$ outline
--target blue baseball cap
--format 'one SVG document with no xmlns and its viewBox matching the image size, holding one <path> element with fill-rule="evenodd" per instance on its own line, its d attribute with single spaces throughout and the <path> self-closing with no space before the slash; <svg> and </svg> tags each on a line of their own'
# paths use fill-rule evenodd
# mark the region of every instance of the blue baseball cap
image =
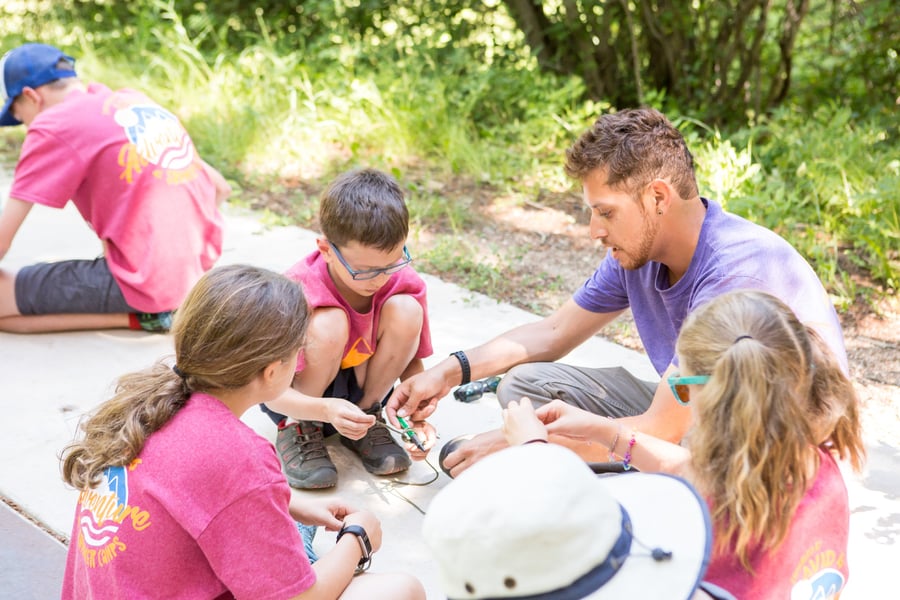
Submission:
<svg viewBox="0 0 900 600">
<path fill-rule="evenodd" d="M 10 109 L 13 102 L 23 91 L 25 87 L 35 88 L 59 79 L 77 76 L 74 67 L 75 60 L 58 49 L 50 45 L 35 43 L 27 43 L 6 53 L 0 60 L 0 101 L 4 102 L 0 115 L 0 126 L 10 126 L 22 123 L 11 114 Z M 72 65 L 73 69 L 62 69 L 56 68 L 61 58 Z"/>
</svg>

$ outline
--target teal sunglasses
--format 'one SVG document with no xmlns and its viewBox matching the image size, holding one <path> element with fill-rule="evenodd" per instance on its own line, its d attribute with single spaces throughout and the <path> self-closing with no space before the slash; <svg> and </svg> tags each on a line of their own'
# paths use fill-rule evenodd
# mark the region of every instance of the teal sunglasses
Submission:
<svg viewBox="0 0 900 600">
<path fill-rule="evenodd" d="M 710 376 L 706 375 L 688 376 L 681 376 L 676 372 L 666 380 L 676 400 L 681 404 L 687 406 L 690 402 L 690 396 L 689 385 L 700 385 L 705 384 L 710 380 Z"/>
</svg>

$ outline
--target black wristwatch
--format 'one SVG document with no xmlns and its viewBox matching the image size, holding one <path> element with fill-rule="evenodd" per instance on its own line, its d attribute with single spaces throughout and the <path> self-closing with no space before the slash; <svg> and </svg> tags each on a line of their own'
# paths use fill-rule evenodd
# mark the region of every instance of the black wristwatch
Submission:
<svg viewBox="0 0 900 600">
<path fill-rule="evenodd" d="M 348 533 L 356 536 L 359 543 L 362 555 L 356 569 L 356 574 L 361 573 L 368 569 L 371 563 L 372 551 L 371 544 L 365 529 L 359 525 L 343 525 L 337 535 L 336 542 L 340 540 L 343 535 Z"/>
</svg>

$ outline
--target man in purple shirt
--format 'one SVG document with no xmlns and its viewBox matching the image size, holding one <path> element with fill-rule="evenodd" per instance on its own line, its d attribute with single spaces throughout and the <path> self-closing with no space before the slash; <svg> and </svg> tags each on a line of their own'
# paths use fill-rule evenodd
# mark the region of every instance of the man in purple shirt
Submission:
<svg viewBox="0 0 900 600">
<path fill-rule="evenodd" d="M 407 379 L 396 389 L 387 406 L 391 420 L 397 414 L 419 420 L 430 415 L 452 386 L 508 371 L 497 393 L 502 407 L 524 396 L 539 404 L 559 399 L 588 411 L 620 420 L 624 426 L 678 443 L 688 429 L 691 411 L 677 402 L 665 380 L 676 371 L 674 345 L 683 320 L 692 310 L 721 293 L 738 289 L 761 289 L 779 297 L 823 336 L 846 371 L 847 361 L 839 320 L 827 294 L 812 268 L 794 248 L 773 232 L 723 210 L 717 203 L 699 196 L 692 157 L 681 134 L 661 113 L 652 109 L 635 109 L 602 116 L 566 153 L 566 172 L 582 182 L 584 201 L 591 211 L 590 235 L 603 243 L 608 252 L 596 271 L 564 305 L 546 318 L 513 329 L 471 350 L 457 352 L 425 372 Z M 629 307 L 647 353 L 662 381 L 641 381 L 622 368 L 582 368 L 555 362 L 601 329 Z M 455 476 L 483 456 L 506 445 L 500 430 L 478 435 L 445 457 L 441 464 Z M 606 461 L 606 447 L 559 439 L 589 461 Z"/>
</svg>

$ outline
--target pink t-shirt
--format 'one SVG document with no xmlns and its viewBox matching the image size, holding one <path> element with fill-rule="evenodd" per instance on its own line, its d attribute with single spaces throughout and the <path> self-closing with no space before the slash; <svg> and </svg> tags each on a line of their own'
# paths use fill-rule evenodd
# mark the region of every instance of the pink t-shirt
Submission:
<svg viewBox="0 0 900 600">
<path fill-rule="evenodd" d="M 745 570 L 732 552 L 713 556 L 704 579 L 724 588 L 741 600 L 765 600 L 773 598 L 782 598 L 794 600 L 826 600 L 835 597 L 845 586 L 849 573 L 847 562 L 849 523 L 849 502 L 847 490 L 838 466 L 831 455 L 819 450 L 821 464 L 815 480 L 799 506 L 787 536 L 781 545 L 773 551 L 751 553 L 751 561 L 755 576 Z"/>
<path fill-rule="evenodd" d="M 190 288 L 204 272 L 211 268 L 222 252 L 222 220 L 215 201 L 215 185 L 206 172 L 190 137 L 176 117 L 138 92 L 125 89 L 113 92 L 101 84 L 90 84 L 86 93 L 74 90 L 66 100 L 40 113 L 29 126 L 10 192 L 12 198 L 62 209 L 70 199 L 103 242 L 108 265 L 128 304 L 140 312 L 160 312 L 177 308 Z"/>
<path fill-rule="evenodd" d="M 335 307 L 343 309 L 349 320 L 350 330 L 341 365 L 342 369 L 354 367 L 368 360 L 376 350 L 376 337 L 381 309 L 387 299 L 398 294 L 406 294 L 415 298 L 422 307 L 424 318 L 418 347 L 414 358 L 425 358 L 433 353 L 430 333 L 426 297 L 426 284 L 410 266 L 390 276 L 387 282 L 373 296 L 370 310 L 362 314 L 353 309 L 340 293 L 331 278 L 326 262 L 317 249 L 287 270 L 285 276 L 301 284 L 310 308 Z M 298 359 L 298 372 L 304 368 L 305 362 L 302 351 Z"/>
<path fill-rule="evenodd" d="M 98 488 L 80 493 L 70 542 L 62 595 L 63 599 L 159 598 L 176 599 L 251 598 L 259 600 L 290 598 L 305 591 L 316 581 L 299 533 L 287 509 L 291 494 L 272 445 L 239 420 L 216 398 L 196 392 L 166 425 L 148 439 L 138 458 L 126 467 L 110 467 Z"/>
</svg>

